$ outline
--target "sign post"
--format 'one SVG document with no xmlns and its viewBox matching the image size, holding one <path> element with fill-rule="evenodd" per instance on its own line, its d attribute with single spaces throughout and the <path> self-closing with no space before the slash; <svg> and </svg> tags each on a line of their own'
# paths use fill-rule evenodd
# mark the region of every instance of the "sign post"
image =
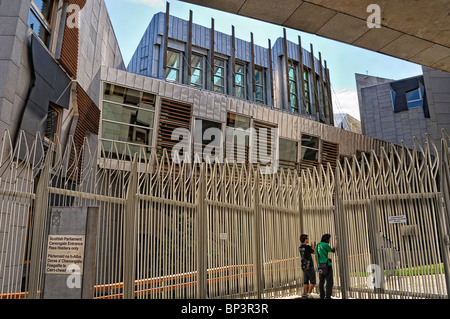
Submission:
<svg viewBox="0 0 450 319">
<path fill-rule="evenodd" d="M 45 256 L 44 281 L 44 286 L 43 299 L 89 299 L 93 298 L 93 294 L 95 263 L 95 257 L 98 217 L 98 208 L 78 207 L 80 208 L 52 208 L 50 219 L 50 227 L 47 244 L 47 251 Z"/>
</svg>

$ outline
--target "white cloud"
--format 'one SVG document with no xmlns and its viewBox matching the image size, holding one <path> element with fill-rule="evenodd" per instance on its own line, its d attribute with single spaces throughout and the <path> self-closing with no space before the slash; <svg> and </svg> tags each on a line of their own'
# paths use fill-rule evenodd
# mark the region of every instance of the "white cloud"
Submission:
<svg viewBox="0 0 450 319">
<path fill-rule="evenodd" d="M 332 95 L 334 114 L 341 113 L 347 113 L 359 120 L 360 118 L 360 114 L 359 107 L 357 90 L 348 88 L 340 89 L 335 88 Z"/>
</svg>

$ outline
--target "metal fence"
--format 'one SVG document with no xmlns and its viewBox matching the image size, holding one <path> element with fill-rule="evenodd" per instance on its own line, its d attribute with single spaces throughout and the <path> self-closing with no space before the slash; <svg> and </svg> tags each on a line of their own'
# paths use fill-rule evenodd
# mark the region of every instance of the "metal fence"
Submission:
<svg viewBox="0 0 450 319">
<path fill-rule="evenodd" d="M 100 215 L 97 244 L 94 298 L 276 298 L 301 295 L 303 284 L 298 248 L 300 234 L 307 233 L 312 241 L 319 241 L 324 232 L 338 238 L 337 252 L 331 256 L 334 269 L 334 296 L 344 298 L 447 298 L 449 256 L 448 245 L 450 160 L 448 132 L 443 132 L 441 158 L 430 139 L 424 148 L 416 142 L 414 149 L 392 147 L 379 155 L 363 156 L 360 163 L 355 157 L 337 165 L 335 172 L 329 164 L 302 171 L 280 169 L 277 174 L 264 174 L 257 165 L 230 163 L 180 163 L 165 152 L 161 155 L 143 148 L 136 155 L 125 145 L 108 144 L 109 150 L 86 137 L 83 146 L 69 138 L 64 144 L 44 143 L 38 133 L 33 145 L 27 145 L 25 135 L 20 135 L 14 148 L 6 131 L 2 145 L 0 163 L 0 297 L 5 298 L 41 298 L 42 294 L 48 225 L 50 207 L 99 207 Z"/>
</svg>

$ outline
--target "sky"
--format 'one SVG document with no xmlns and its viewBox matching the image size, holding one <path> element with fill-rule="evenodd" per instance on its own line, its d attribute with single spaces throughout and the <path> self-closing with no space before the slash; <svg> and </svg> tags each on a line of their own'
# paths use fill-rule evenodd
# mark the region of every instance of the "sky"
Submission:
<svg viewBox="0 0 450 319">
<path fill-rule="evenodd" d="M 327 65 L 330 70 L 334 109 L 334 113 L 347 113 L 360 120 L 355 77 L 355 73 L 363 74 L 396 80 L 422 74 L 422 66 L 412 63 L 314 35 L 296 30 L 286 28 L 288 40 L 296 43 L 300 34 L 302 41 L 302 46 L 309 51 L 310 43 L 314 45 L 315 56 L 318 57 L 318 52 L 322 53 L 322 59 L 327 61 Z M 255 44 L 264 47 L 268 47 L 268 39 L 275 43 L 276 39 L 283 36 L 283 27 L 276 25 L 224 12 L 190 4 L 177 0 L 170 0 L 170 14 L 182 19 L 189 20 L 189 10 L 193 10 L 193 23 L 207 27 L 211 27 L 211 18 L 214 18 L 216 31 L 231 34 L 231 28 L 235 25 L 236 37 L 250 42 L 250 35 L 253 31 Z M 126 65 L 128 64 L 154 14 L 166 11 L 166 4 L 165 0 L 105 0 L 112 24 Z"/>
</svg>

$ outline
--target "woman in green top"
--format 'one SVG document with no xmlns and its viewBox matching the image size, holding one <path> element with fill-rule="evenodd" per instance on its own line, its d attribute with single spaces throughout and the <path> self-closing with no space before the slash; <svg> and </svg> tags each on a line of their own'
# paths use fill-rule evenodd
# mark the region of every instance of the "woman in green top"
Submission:
<svg viewBox="0 0 450 319">
<path fill-rule="evenodd" d="M 322 237 L 321 242 L 317 244 L 315 251 L 316 251 L 318 264 L 319 268 L 319 290 L 321 299 L 331 299 L 333 284 L 333 272 L 332 268 L 331 259 L 327 256 L 330 252 L 334 253 L 336 248 L 331 248 L 329 244 L 330 243 L 331 235 L 329 234 L 324 234 Z M 324 287 L 326 281 L 326 292 Z"/>
</svg>

